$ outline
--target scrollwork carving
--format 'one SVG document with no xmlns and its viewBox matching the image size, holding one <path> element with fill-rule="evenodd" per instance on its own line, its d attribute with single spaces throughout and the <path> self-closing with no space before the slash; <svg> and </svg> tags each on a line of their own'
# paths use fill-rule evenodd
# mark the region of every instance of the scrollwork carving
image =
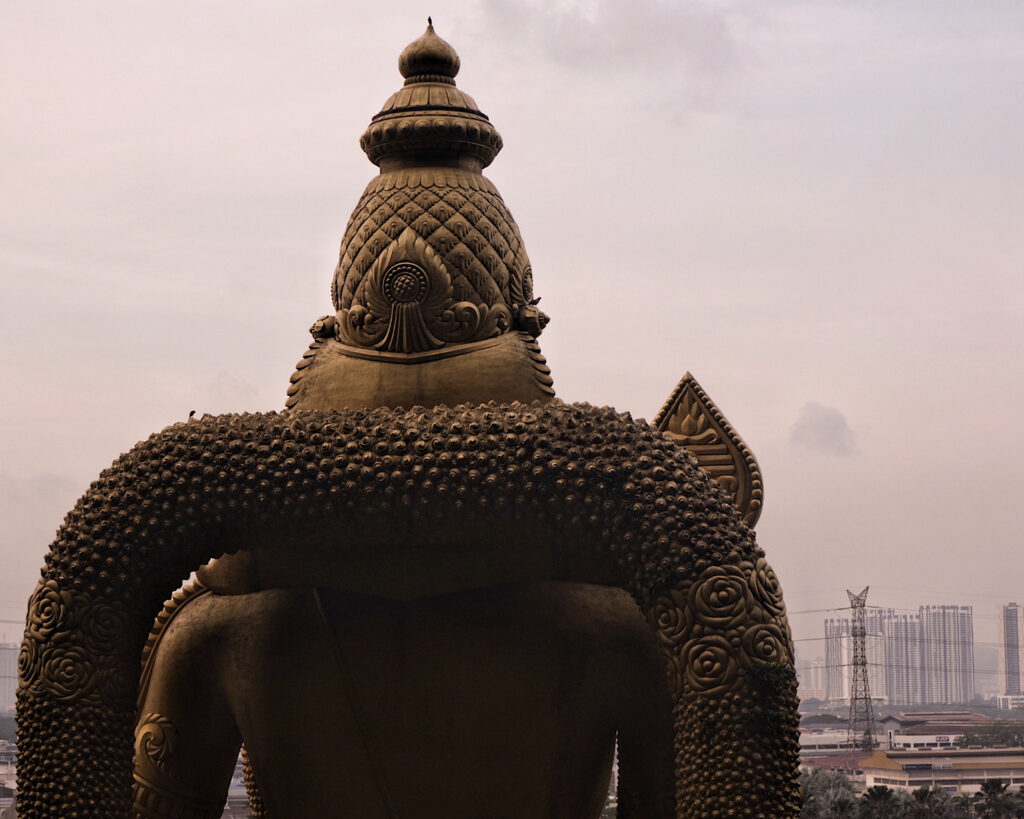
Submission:
<svg viewBox="0 0 1024 819">
<path fill-rule="evenodd" d="M 142 755 L 158 769 L 166 771 L 168 759 L 173 753 L 177 744 L 177 732 L 170 720 L 166 717 L 155 713 L 149 713 L 142 718 L 136 730 L 136 753 Z"/>
<path fill-rule="evenodd" d="M 179 748 L 179 738 L 177 729 L 169 718 L 157 713 L 147 713 L 140 720 L 135 732 L 135 766 L 133 796 L 134 815 L 151 819 L 170 817 L 177 819 L 216 819 L 223 813 L 223 802 L 195 798 L 187 784 L 174 775 L 174 757 Z"/>
</svg>

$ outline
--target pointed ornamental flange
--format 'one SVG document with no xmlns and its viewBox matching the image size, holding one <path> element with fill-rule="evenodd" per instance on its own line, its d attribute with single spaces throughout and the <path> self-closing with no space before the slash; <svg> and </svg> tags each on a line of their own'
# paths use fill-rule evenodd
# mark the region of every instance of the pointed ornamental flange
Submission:
<svg viewBox="0 0 1024 819">
<path fill-rule="evenodd" d="M 406 47 L 399 58 L 399 69 L 405 79 L 404 86 L 387 100 L 360 140 L 360 145 L 371 161 L 378 166 L 412 164 L 426 160 L 449 164 L 470 162 L 478 170 L 490 164 L 502 147 L 502 139 L 472 98 L 455 87 L 455 78 L 460 66 L 460 60 L 453 47 L 435 33 L 429 21 L 425 33 Z"/>
<path fill-rule="evenodd" d="M 702 468 L 730 495 L 750 529 L 755 526 L 761 512 L 763 501 L 763 483 L 759 466 L 752 452 L 693 376 L 687 371 L 651 425 L 670 437 L 691 454 Z"/>
</svg>

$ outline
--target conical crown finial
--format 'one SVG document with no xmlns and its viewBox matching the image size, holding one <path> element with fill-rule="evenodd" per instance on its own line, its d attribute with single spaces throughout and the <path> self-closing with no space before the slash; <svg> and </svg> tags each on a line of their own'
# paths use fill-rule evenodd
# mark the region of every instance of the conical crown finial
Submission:
<svg viewBox="0 0 1024 819">
<path fill-rule="evenodd" d="M 384 168 L 455 164 L 478 171 L 489 164 L 502 147 L 501 137 L 470 96 L 454 86 L 461 60 L 454 48 L 435 33 L 430 17 L 426 31 L 402 51 L 397 65 L 404 79 L 404 86 L 389 98 L 361 138 L 360 144 L 372 162 Z"/>
</svg>

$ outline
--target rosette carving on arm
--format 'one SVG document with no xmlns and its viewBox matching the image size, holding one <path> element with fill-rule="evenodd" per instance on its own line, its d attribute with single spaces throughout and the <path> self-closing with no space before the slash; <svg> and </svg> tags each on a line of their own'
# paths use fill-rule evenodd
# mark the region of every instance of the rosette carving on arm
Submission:
<svg viewBox="0 0 1024 819">
<path fill-rule="evenodd" d="M 19 675 L 26 690 L 45 693 L 55 701 L 70 703 L 83 699 L 122 699 L 134 686 L 132 675 L 110 658 L 126 644 L 131 624 L 125 607 L 93 598 L 87 594 L 62 588 L 54 579 L 39 583 L 29 602 L 25 636 L 19 656 Z M 100 657 L 102 668 L 96 666 Z"/>
<path fill-rule="evenodd" d="M 720 567 L 715 566 L 706 570 L 699 581 L 693 586 L 690 596 L 690 601 L 696 622 L 706 627 L 727 630 L 734 628 L 748 618 L 751 605 L 747 576 L 740 568 L 731 566 Z"/>
<path fill-rule="evenodd" d="M 721 802 L 750 809 L 734 815 L 758 816 L 757 805 L 766 800 L 777 816 L 796 816 L 799 811 L 797 801 L 785 804 L 763 759 L 781 768 L 796 765 L 796 681 L 793 672 L 793 650 L 778 578 L 763 557 L 728 565 L 710 566 L 697 576 L 659 595 L 647 609 L 648 620 L 667 655 L 666 664 L 670 689 L 675 700 L 677 793 L 705 807 Z"/>
<path fill-rule="evenodd" d="M 54 579 L 39 583 L 29 602 L 26 630 L 26 636 L 39 644 L 54 641 L 67 636 L 70 630 L 70 615 L 72 607 L 72 598 L 70 592 L 61 589 Z"/>
<path fill-rule="evenodd" d="M 736 651 L 727 638 L 717 634 L 706 634 L 691 640 L 684 646 L 682 660 L 685 681 L 692 691 L 702 693 L 731 690 L 739 678 L 740 666 Z"/>
<path fill-rule="evenodd" d="M 746 562 L 733 566 L 711 566 L 694 581 L 667 592 L 656 599 L 650 608 L 649 619 L 659 641 L 679 660 L 688 687 L 693 691 L 703 693 L 723 693 L 733 690 L 743 674 L 759 664 L 778 664 L 792 662 L 792 649 L 780 586 L 774 572 L 763 558 L 753 564 Z"/>
</svg>

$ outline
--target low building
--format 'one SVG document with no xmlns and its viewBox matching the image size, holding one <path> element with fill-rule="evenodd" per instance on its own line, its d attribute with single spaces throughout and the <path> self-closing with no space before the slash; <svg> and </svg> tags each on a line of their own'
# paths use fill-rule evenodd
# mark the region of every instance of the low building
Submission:
<svg viewBox="0 0 1024 819">
<path fill-rule="evenodd" d="M 835 729 L 801 729 L 800 739 L 801 756 L 815 756 L 832 752 L 846 751 L 856 746 L 849 742 L 848 728 L 844 727 Z"/>
<path fill-rule="evenodd" d="M 890 732 L 896 735 L 945 735 L 958 736 L 968 733 L 976 733 L 992 725 L 992 719 L 984 714 L 968 711 L 926 711 L 922 710 L 885 715 L 876 720 L 876 728 L 879 734 L 884 735 Z"/>
<path fill-rule="evenodd" d="M 1014 788 L 1024 784 L 1024 748 L 879 750 L 861 760 L 860 766 L 864 773 L 866 789 L 877 785 L 910 792 L 922 787 L 937 787 L 951 793 L 977 793 L 985 780 L 998 779 Z"/>
</svg>

